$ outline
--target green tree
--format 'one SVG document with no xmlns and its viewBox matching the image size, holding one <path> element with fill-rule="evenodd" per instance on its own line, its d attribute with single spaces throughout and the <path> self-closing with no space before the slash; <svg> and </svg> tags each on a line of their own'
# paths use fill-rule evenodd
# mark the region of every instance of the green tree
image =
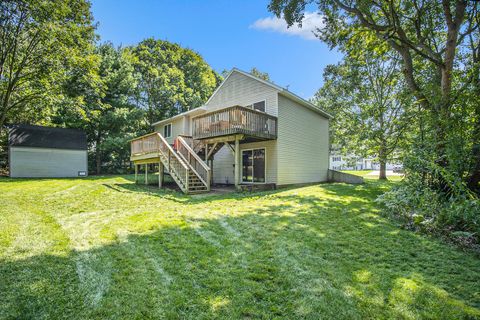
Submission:
<svg viewBox="0 0 480 320">
<path fill-rule="evenodd" d="M 250 71 L 251 74 L 261 79 L 268 81 L 270 81 L 270 77 L 268 73 L 264 72 L 262 72 L 256 68 L 254 66 Z"/>
<path fill-rule="evenodd" d="M 61 1 L 41 0 L 0 1 L 0 135 L 5 123 L 17 121 L 38 122 L 49 112 L 49 108 L 55 103 L 63 82 L 69 75 L 68 70 L 73 66 L 83 69 L 83 74 L 88 75 L 92 66 L 92 55 L 94 32 L 90 10 L 90 3 L 85 0 L 67 0 Z"/>
<path fill-rule="evenodd" d="M 65 89 L 68 95 L 62 108 L 58 112 L 55 121 L 59 125 L 81 128 L 86 131 L 92 156 L 91 164 L 95 167 L 97 175 L 102 173 L 102 165 L 109 165 L 111 170 L 124 168 L 129 156 L 128 140 L 140 133 L 145 125 L 143 121 L 144 112 L 135 105 L 133 99 L 137 85 L 133 67 L 121 49 L 114 48 L 112 44 L 106 43 L 97 47 L 95 51 L 98 59 L 98 77 L 96 81 L 76 77 Z"/>
<path fill-rule="evenodd" d="M 135 46 L 127 48 L 129 56 L 136 71 L 139 75 L 139 84 L 136 96 L 137 104 L 147 111 L 147 119 L 149 124 L 202 105 L 207 100 L 219 83 L 221 77 L 214 72 L 198 53 L 167 41 L 157 40 L 151 38 L 143 41 Z"/>
<path fill-rule="evenodd" d="M 316 94 L 313 102 L 334 115 L 331 124 L 333 144 L 341 147 L 345 151 L 361 156 L 376 156 L 380 165 L 379 179 L 386 179 L 386 163 L 394 159 L 400 152 L 401 143 L 413 117 L 409 96 L 405 94 L 397 59 L 390 60 L 368 52 L 359 59 L 346 58 L 340 64 L 327 66 L 324 73 L 324 85 Z"/>
<path fill-rule="evenodd" d="M 429 180 L 428 185 L 447 195 L 451 192 L 450 181 L 462 180 L 468 183 L 470 190 L 475 190 L 480 194 L 480 157 L 477 152 L 480 148 L 480 130 L 473 130 L 474 126 L 479 124 L 480 110 L 474 106 L 473 98 L 468 106 L 462 103 L 469 94 L 479 97 L 471 88 L 472 80 L 479 77 L 473 70 L 478 70 L 478 56 L 479 2 L 463 0 L 423 1 L 415 0 L 393 1 L 357 0 L 323 0 L 317 2 L 319 12 L 324 18 L 324 25 L 318 32 L 319 38 L 348 55 L 355 55 L 358 42 L 363 44 L 363 50 L 377 51 L 386 49 L 396 53 L 401 57 L 403 76 L 410 93 L 414 96 L 422 114 L 425 136 L 418 155 L 427 156 L 426 162 L 432 162 L 432 166 L 428 165 L 423 169 L 428 171 Z M 279 17 L 283 17 L 289 25 L 301 23 L 306 6 L 313 0 L 272 0 L 268 8 Z"/>
</svg>

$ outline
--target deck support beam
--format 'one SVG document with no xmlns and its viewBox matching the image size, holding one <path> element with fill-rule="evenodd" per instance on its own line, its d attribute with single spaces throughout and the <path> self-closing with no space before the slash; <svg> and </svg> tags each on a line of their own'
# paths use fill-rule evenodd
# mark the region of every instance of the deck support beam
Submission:
<svg viewBox="0 0 480 320">
<path fill-rule="evenodd" d="M 219 143 L 226 142 L 233 142 L 237 139 L 242 140 L 246 137 L 245 136 L 244 134 L 235 134 L 233 135 L 223 136 L 219 137 L 204 139 L 203 140 L 204 143 L 207 144 L 213 144 L 217 142 Z"/>
<path fill-rule="evenodd" d="M 145 185 L 148 185 L 148 164 L 145 164 Z"/>
<path fill-rule="evenodd" d="M 135 176 L 135 184 L 137 184 L 138 170 L 138 166 L 135 162 L 134 164 Z"/>
<path fill-rule="evenodd" d="M 215 152 L 215 150 L 218 144 L 218 141 L 217 143 L 216 141 L 210 149 L 206 158 L 206 160 L 209 160 L 212 156 L 213 152 Z"/>
<path fill-rule="evenodd" d="M 214 184 L 213 183 L 213 160 L 214 162 L 213 156 L 210 160 L 210 173 L 211 171 L 210 178 L 210 185 Z"/>
<path fill-rule="evenodd" d="M 164 167 L 162 162 L 160 160 L 159 163 L 159 169 L 158 184 L 159 188 L 162 188 L 164 179 Z"/>
<path fill-rule="evenodd" d="M 237 189 L 239 188 L 240 180 L 240 145 L 239 140 L 237 137 L 235 140 L 235 150 L 234 154 L 235 166 L 235 176 L 234 174 L 235 180 L 235 188 Z"/>
<path fill-rule="evenodd" d="M 232 155 L 235 155 L 235 150 L 230 143 L 226 142 L 224 142 L 224 145 L 231 151 Z"/>
</svg>

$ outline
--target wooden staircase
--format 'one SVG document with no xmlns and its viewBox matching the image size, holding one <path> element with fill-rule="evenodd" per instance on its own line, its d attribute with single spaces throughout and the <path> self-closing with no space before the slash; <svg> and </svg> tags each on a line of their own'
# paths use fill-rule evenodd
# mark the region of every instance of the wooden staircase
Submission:
<svg viewBox="0 0 480 320">
<path fill-rule="evenodd" d="M 176 150 L 157 132 L 136 139 L 131 141 L 131 160 L 135 162 L 140 161 L 147 164 L 150 158 L 152 163 L 156 162 L 158 158 L 166 170 L 184 193 L 197 193 L 210 191 L 211 170 L 191 147 L 187 143 L 181 136 L 176 139 Z"/>
<path fill-rule="evenodd" d="M 191 148 L 200 158 L 204 159 L 205 157 L 205 144 L 202 140 L 198 140 L 194 139 L 190 136 L 187 136 L 184 135 L 180 136 Z M 216 154 L 224 145 L 224 143 L 215 143 L 210 145 L 207 151 L 209 156 L 208 158 L 212 158 L 212 156 Z"/>
</svg>

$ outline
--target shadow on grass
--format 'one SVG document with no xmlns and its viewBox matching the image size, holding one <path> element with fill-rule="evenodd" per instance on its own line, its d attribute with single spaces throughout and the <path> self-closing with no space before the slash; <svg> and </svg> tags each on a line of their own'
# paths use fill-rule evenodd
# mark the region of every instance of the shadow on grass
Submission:
<svg viewBox="0 0 480 320">
<path fill-rule="evenodd" d="M 196 195 L 192 196 L 183 194 L 174 181 L 169 181 L 164 188 L 158 188 L 157 182 L 146 185 L 140 181 L 138 184 L 132 183 L 116 183 L 107 187 L 117 188 L 117 191 L 122 192 L 122 189 L 131 192 L 141 193 L 162 198 L 168 197 L 168 199 L 182 203 L 205 203 L 222 199 L 240 199 L 254 197 L 259 197 L 277 194 L 285 191 L 304 188 L 301 186 L 296 186 L 282 187 L 275 190 L 247 192 L 249 191 L 241 192 L 234 191 L 229 193 L 215 194 L 216 193 Z M 378 196 L 392 187 L 397 182 L 381 181 L 366 181 L 366 183 L 361 185 L 351 185 L 343 183 L 320 183 L 319 186 L 327 186 L 326 193 L 332 195 L 345 196 L 345 192 L 354 192 L 356 198 L 363 198 L 368 201 L 373 200 Z M 126 180 L 134 182 L 134 176 L 121 176 Z M 301 199 L 301 196 L 295 196 L 297 197 Z M 315 187 L 315 184 L 310 185 Z"/>
<path fill-rule="evenodd" d="M 309 187 L 299 196 L 293 188 L 252 194 L 234 194 L 197 199 L 174 192 L 151 190 L 149 186 L 114 183 L 107 187 L 116 192 L 139 192 L 176 201 L 185 210 L 200 211 L 216 200 L 241 199 L 248 201 L 250 205 L 239 207 L 235 215 L 216 213 L 212 215 L 182 215 L 169 223 L 155 218 L 136 231 L 137 217 L 129 221 L 128 228 L 112 221 L 102 227 L 102 232 L 110 235 L 108 244 L 92 245 L 82 251 L 67 251 L 61 255 L 40 255 L 12 260 L 0 260 L 0 318 L 226 318 L 325 318 L 346 319 L 379 318 L 440 318 L 463 319 L 480 317 L 480 271 L 479 259 L 435 241 L 397 228 L 373 213 L 376 209 L 371 200 L 386 186 L 380 184 L 368 187 L 336 184 Z M 333 200 L 318 193 L 339 197 Z"/>
</svg>

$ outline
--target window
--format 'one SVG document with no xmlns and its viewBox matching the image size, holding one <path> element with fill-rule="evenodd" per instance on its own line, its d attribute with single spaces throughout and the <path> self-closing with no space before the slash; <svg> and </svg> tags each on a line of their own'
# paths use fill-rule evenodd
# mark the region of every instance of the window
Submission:
<svg viewBox="0 0 480 320">
<path fill-rule="evenodd" d="M 242 150 L 242 182 L 251 183 L 265 183 L 265 168 L 266 170 L 265 161 L 265 149 L 254 149 L 250 150 Z"/>
<path fill-rule="evenodd" d="M 164 126 L 164 132 L 163 136 L 166 138 L 172 137 L 171 136 L 171 124 L 168 124 Z"/>
<path fill-rule="evenodd" d="M 253 103 L 254 104 L 248 106 L 248 107 L 258 111 L 265 112 L 266 112 L 266 100 L 264 100 L 259 102 Z"/>
</svg>

